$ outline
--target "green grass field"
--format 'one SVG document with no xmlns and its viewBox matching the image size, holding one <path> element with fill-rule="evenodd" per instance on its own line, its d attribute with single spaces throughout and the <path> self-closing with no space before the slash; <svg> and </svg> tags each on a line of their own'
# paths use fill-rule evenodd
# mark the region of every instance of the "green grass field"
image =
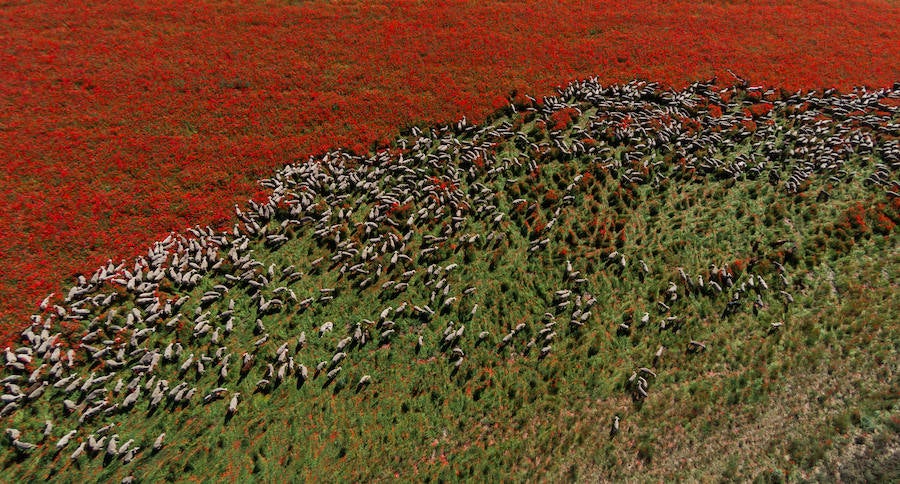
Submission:
<svg viewBox="0 0 900 484">
<path fill-rule="evenodd" d="M 897 479 L 897 462 L 900 245 L 897 238 L 898 109 L 878 103 L 899 93 L 857 96 L 795 95 L 699 84 L 684 92 L 662 91 L 642 82 L 585 96 L 595 86 L 585 82 L 542 101 L 518 98 L 482 126 L 409 127 L 390 147 L 364 157 L 337 152 L 281 171 L 263 184 L 274 191 L 269 204 L 245 207 L 234 233 L 178 237 L 145 257 L 146 267 L 109 270 L 98 282 L 42 315 L 63 350 L 75 348 L 71 370 L 61 356 L 62 376 L 112 375 L 108 381 L 68 392 L 50 385 L 40 398 L 22 397 L 1 423 L 38 447 L 19 451 L 5 435 L 0 480 L 112 481 L 133 475 L 139 481 L 424 480 L 702 480 Z M 107 434 L 140 447 L 127 464 L 124 451 L 71 453 L 109 423 Z M 4 369 L 26 395 L 32 370 L 45 379 L 55 361 L 37 356 L 22 370 Z M 196 390 L 190 401 L 149 403 L 161 380 Z M 141 358 L 179 342 L 184 352 L 142 373 Z M 127 388 L 114 389 L 119 379 L 141 389 L 136 404 L 123 410 Z M 203 396 L 224 386 L 223 398 L 204 405 Z M 78 430 L 62 451 L 55 445 L 69 430 Z M 179 309 L 162 309 L 185 295 L 191 296 Z M 235 414 L 227 412 L 232 395 L 241 394 Z M 151 448 L 161 431 L 167 434 L 159 451 Z M 94 330 L 88 350 L 76 344 Z M 196 284 L 176 281 L 192 270 Z M 41 433 L 47 419 L 55 425 L 46 438 Z M 220 377 L 223 358 L 229 362 L 229 376 Z M 241 355 L 255 356 L 242 372 Z M 79 406 L 66 414 L 63 398 Z M 109 305 L 95 302 L 115 293 Z"/>
</svg>

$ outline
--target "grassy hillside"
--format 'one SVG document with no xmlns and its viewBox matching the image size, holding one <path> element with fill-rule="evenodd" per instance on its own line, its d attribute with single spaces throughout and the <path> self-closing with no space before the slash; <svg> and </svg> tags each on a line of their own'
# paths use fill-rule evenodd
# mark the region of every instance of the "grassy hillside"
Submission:
<svg viewBox="0 0 900 484">
<path fill-rule="evenodd" d="M 509 106 L 481 125 L 411 126 L 391 146 L 365 157 L 336 152 L 285 168 L 260 183 L 272 192 L 268 203 L 235 208 L 239 221 L 227 234 L 199 228 L 158 243 L 136 262 L 110 264 L 83 278 L 63 297 L 50 297 L 17 348 L 5 352 L 3 418 L 4 438 L 2 479 L 177 480 L 385 479 L 432 480 L 687 478 L 896 478 L 899 263 L 896 224 L 900 219 L 897 91 L 798 94 L 699 82 L 682 91 L 666 91 L 645 82 L 605 87 L 587 80 L 541 101 L 513 93 Z"/>
</svg>

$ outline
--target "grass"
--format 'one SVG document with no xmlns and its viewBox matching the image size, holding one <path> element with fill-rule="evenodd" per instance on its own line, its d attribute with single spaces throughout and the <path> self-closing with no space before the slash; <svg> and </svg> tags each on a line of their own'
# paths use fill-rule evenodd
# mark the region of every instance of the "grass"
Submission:
<svg viewBox="0 0 900 484">
<path fill-rule="evenodd" d="M 81 428 L 64 452 L 54 455 L 55 439 L 77 426 L 78 417 L 61 413 L 62 398 L 85 399 L 85 394 L 53 389 L 3 420 L 40 447 L 26 455 L 4 445 L 0 478 L 118 480 L 130 474 L 142 480 L 313 480 L 327 475 L 336 480 L 669 480 L 794 480 L 833 475 L 839 463 L 853 461 L 851 446 L 897 448 L 886 436 L 896 425 L 898 298 L 897 199 L 866 180 L 882 164 L 895 179 L 898 165 L 887 158 L 898 113 L 876 114 L 861 100 L 827 98 L 804 116 L 786 114 L 791 95 L 768 94 L 776 107 L 749 133 L 741 108 L 758 103 L 747 90 L 732 86 L 728 103 L 717 98 L 720 88 L 699 84 L 682 94 L 696 102 L 681 123 L 663 112 L 668 93 L 634 82 L 608 108 L 567 91 L 543 102 L 518 100 L 480 126 L 415 127 L 367 159 L 332 153 L 317 161 L 320 177 L 284 170 L 263 184 L 278 187 L 273 218 L 254 220 L 289 239 L 276 249 L 251 232 L 249 220 L 236 225 L 247 239 L 229 234 L 214 245 L 222 267 L 204 273 L 194 287 L 163 278 L 152 295 L 162 304 L 188 294 L 183 323 L 168 329 L 161 318 L 145 341 L 126 343 L 145 323 L 125 320 L 131 308 L 150 314 L 123 285 L 108 280 L 92 290 L 121 295 L 111 307 L 94 306 L 63 339 L 68 346 L 96 327 L 112 340 L 111 347 L 160 349 L 177 340 L 185 349 L 178 361 L 160 363 L 157 378 L 199 389 L 190 404 L 163 403 L 153 412 L 146 391 L 132 411 L 101 415 Z M 764 142 L 774 140 L 781 154 L 805 144 L 798 137 L 818 113 L 839 102 L 856 102 L 883 123 L 881 128 L 862 127 L 854 117 L 829 116 L 827 135 L 871 135 L 877 148 L 840 151 L 841 169 L 816 169 L 795 193 L 784 182 L 797 167 L 822 153 L 778 157 Z M 673 143 L 642 149 L 646 135 L 621 136 L 623 110 L 640 123 L 662 123 L 703 144 L 692 163 L 679 164 Z M 68 455 L 89 433 L 108 423 L 142 449 L 131 463 L 90 454 L 71 460 Z M 307 382 L 292 376 L 268 391 L 253 391 L 282 344 L 311 372 Z M 313 376 L 318 361 L 329 362 L 339 343 L 358 328 L 367 340 L 351 343 L 334 380 Z M 234 302 L 234 332 L 213 345 L 210 333 L 194 337 L 194 320 L 208 310 L 211 325 L 222 329 L 229 300 Z M 771 163 L 757 176 L 726 171 L 742 154 Z M 272 313 L 259 312 L 259 295 L 270 301 L 279 285 L 292 290 L 301 304 L 280 293 L 286 307 Z M 125 356 L 126 370 L 106 383 L 105 398 L 119 403 L 127 393 L 112 390 L 118 376 L 128 381 L 139 356 Z M 307 196 L 309 223 L 283 227 L 292 203 Z M 189 354 L 210 356 L 205 373 L 178 370 Z M 220 383 L 216 352 L 221 345 L 231 355 L 231 375 Z M 80 349 L 73 373 L 106 372 Z M 363 223 L 385 209 L 396 228 L 382 222 L 367 239 Z M 732 127 L 716 131 L 707 109 L 719 104 Z M 642 366 L 653 370 L 642 399 L 631 377 Z M 200 298 L 220 283 L 230 288 L 219 301 L 201 306 Z M 227 398 L 204 405 L 199 400 L 213 387 L 227 386 Z M 376 255 L 330 259 L 353 247 L 377 249 Z M 253 268 L 227 253 L 244 240 Z M 402 189 L 418 184 L 434 190 L 406 202 Z M 225 278 L 241 274 L 271 281 L 260 288 Z M 343 170 L 365 178 L 342 189 L 336 174 Z M 256 364 L 239 377 L 240 354 L 256 354 Z M 232 419 L 225 412 L 232 393 L 244 396 Z M 48 417 L 56 423 L 51 438 L 41 442 L 40 429 Z M 556 130 L 564 106 L 582 111 Z M 163 430 L 167 443 L 157 454 L 149 446 Z M 280 275 L 291 264 L 304 274 L 296 281 Z M 454 344 L 444 344 L 447 333 L 466 327 Z M 328 194 L 348 196 L 327 211 Z M 427 303 L 436 313 L 424 317 L 413 308 Z M 609 431 L 614 414 L 622 417 L 618 435 Z M 553 293 L 572 290 L 567 307 Z M 264 332 L 271 339 L 256 351 L 253 344 Z M 322 289 L 334 288 L 334 300 L 321 301 Z M 165 261 L 175 266 L 177 239 Z M 885 475 L 879 468 L 862 468 L 863 475 Z M 307 346 L 296 350 L 300 332 L 306 332 Z M 334 331 L 318 334 L 324 322 L 334 322 Z M 399 204 L 377 198 L 393 191 Z M 364 374 L 372 378 L 370 386 L 356 385 Z M 63 327 L 46 313 L 54 333 Z M 466 355 L 457 368 L 454 347 Z M 720 162 L 704 169 L 704 155 Z M 692 351 L 691 341 L 702 342 L 705 350 Z M 411 257 L 389 261 L 396 250 Z M 592 148 L 578 152 L 575 141 Z"/>
</svg>

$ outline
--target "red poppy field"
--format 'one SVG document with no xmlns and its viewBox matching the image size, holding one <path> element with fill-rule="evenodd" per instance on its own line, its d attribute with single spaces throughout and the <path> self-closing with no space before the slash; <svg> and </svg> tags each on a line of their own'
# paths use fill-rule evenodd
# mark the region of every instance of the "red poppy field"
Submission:
<svg viewBox="0 0 900 484">
<path fill-rule="evenodd" d="M 233 206 L 262 191 L 255 181 L 283 164 L 338 146 L 363 151 L 394 136 L 404 125 L 457 120 L 461 115 L 476 121 L 503 104 L 511 90 L 548 94 L 569 80 L 597 76 L 604 82 L 622 82 L 637 77 L 679 86 L 718 75 L 726 80 L 728 68 L 753 83 L 790 89 L 884 87 L 900 79 L 900 7 L 894 2 L 797 2 L 789 7 L 772 2 L 597 2 L 526 2 L 465 2 L 113 2 L 108 5 L 70 5 L 53 2 L 13 2 L 0 6 L 0 194 L 0 320 L 7 329 L 22 326 L 41 298 L 78 273 L 89 272 L 105 261 L 132 257 L 169 232 L 195 225 L 222 227 L 233 222 Z"/>
</svg>

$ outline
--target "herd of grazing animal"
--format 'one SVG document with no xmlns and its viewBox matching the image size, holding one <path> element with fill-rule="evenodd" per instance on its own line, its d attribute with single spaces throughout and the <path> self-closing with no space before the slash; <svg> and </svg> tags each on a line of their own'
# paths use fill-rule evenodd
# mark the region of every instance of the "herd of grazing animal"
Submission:
<svg viewBox="0 0 900 484">
<path fill-rule="evenodd" d="M 775 274 L 736 273 L 726 263 L 711 263 L 708 269 L 662 268 L 617 250 L 605 253 L 604 270 L 589 272 L 579 260 L 565 260 L 542 312 L 509 318 L 509 326 L 493 325 L 480 316 L 493 303 L 480 286 L 465 283 L 470 268 L 457 251 L 492 251 L 516 238 L 524 216 L 540 215 L 547 223 L 528 242 L 525 257 L 538 257 L 560 243 L 555 232 L 580 199 L 584 175 L 575 175 L 561 194 L 540 199 L 526 189 L 544 164 L 573 162 L 598 166 L 623 187 L 662 185 L 693 177 L 733 180 L 764 178 L 788 195 L 804 190 L 814 176 L 839 184 L 849 182 L 859 170 L 846 165 L 852 156 L 879 160 L 866 166 L 865 183 L 896 199 L 900 190 L 900 143 L 897 139 L 897 108 L 878 104 L 884 97 L 898 98 L 898 90 L 860 91 L 841 97 L 832 92 L 783 95 L 748 86 L 721 88 L 708 81 L 675 92 L 644 81 L 606 87 L 594 79 L 570 84 L 553 97 L 510 104 L 506 114 L 546 124 L 561 109 L 574 109 L 580 114 L 563 130 L 546 129 L 537 137 L 518 129 L 509 119 L 479 126 L 465 122 L 412 132 L 396 140 L 397 147 L 362 156 L 338 151 L 285 167 L 260 183 L 271 191 L 267 201 L 234 208 L 238 222 L 228 231 L 197 228 L 165 238 L 132 262 L 108 263 L 78 280 L 62 298 L 49 295 L 21 334 L 19 345 L 2 351 L 0 419 L 5 423 L 41 404 L 51 420 L 6 430 L 7 453 L 63 455 L 71 461 L 101 457 L 127 464 L 162 452 L 174 429 L 149 436 L 132 432 L 127 415 L 139 413 L 152 420 L 155 413 L 202 405 L 230 420 L 241 416 L 258 394 L 301 390 L 314 379 L 324 386 L 345 380 L 359 392 L 383 383 L 376 373 L 358 364 L 359 351 L 401 343 L 439 353 L 451 373 L 465 366 L 474 352 L 516 353 L 542 360 L 557 355 L 567 339 L 579 339 L 601 326 L 597 310 L 609 304 L 591 293 L 596 279 L 631 271 L 642 279 L 665 270 L 666 283 L 650 311 L 611 326 L 622 336 L 655 324 L 660 331 L 679 331 L 686 323 L 676 310 L 687 297 L 709 297 L 721 303 L 723 318 L 742 310 L 793 303 L 792 286 L 784 266 Z M 318 311 L 360 293 L 374 294 L 385 304 L 359 319 L 315 319 Z M 661 344 L 625 385 L 636 402 L 648 398 L 667 351 Z M 301 240 L 313 244 L 314 257 L 283 267 L 259 255 L 289 249 Z M 314 321 L 284 337 L 283 321 L 301 317 Z M 697 357 L 716 348 L 691 339 L 682 349 Z M 767 123 L 773 115 L 792 111 L 791 123 Z M 768 103 L 770 113 L 748 114 L 759 103 Z M 609 434 L 621 431 L 617 414 Z M 513 186 L 526 188 L 524 196 L 510 193 Z M 723 107 L 713 116 L 712 104 Z"/>
</svg>

